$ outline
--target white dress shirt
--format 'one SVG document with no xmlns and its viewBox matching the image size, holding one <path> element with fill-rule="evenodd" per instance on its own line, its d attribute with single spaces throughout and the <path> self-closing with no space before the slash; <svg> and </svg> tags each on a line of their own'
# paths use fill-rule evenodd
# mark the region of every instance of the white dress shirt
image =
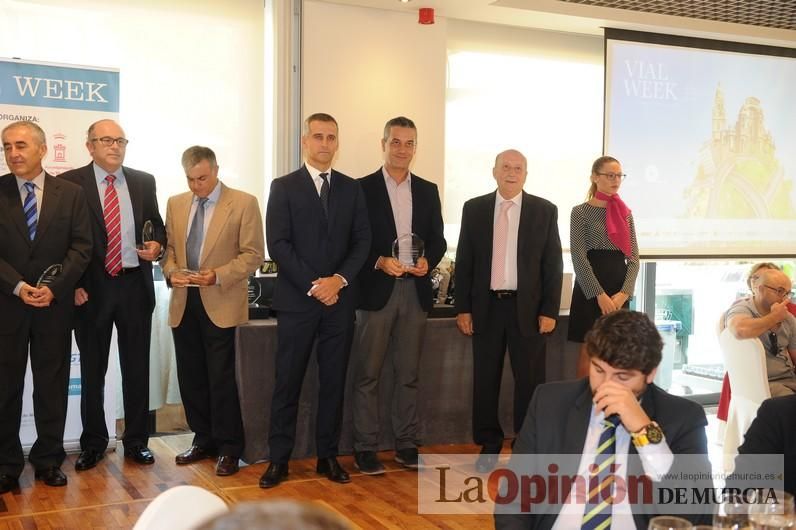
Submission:
<svg viewBox="0 0 796 530">
<path fill-rule="evenodd" d="M 650 444 L 636 448 L 642 463 L 644 474 L 654 482 L 659 482 L 671 467 L 674 458 L 665 439 L 658 444 Z M 577 474 L 583 477 L 587 485 L 589 478 L 588 467 L 594 463 L 599 440 L 603 429 L 604 412 L 596 412 L 592 405 L 589 425 Z M 561 509 L 552 530 L 568 530 L 581 527 L 585 506 L 584 502 L 570 502 L 569 496 Z M 616 429 L 616 440 L 615 449 L 617 469 L 617 478 L 627 479 L 627 460 L 631 437 L 629 433 L 620 422 Z M 612 506 L 611 530 L 632 530 L 636 528 L 627 494 L 623 494 L 621 501 Z M 617 483 L 626 483 L 625 479 Z"/>
</svg>

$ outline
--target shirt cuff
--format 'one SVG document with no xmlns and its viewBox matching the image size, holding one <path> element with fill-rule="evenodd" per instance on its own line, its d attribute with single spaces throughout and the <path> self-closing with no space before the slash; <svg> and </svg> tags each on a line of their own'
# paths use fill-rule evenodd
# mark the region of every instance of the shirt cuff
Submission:
<svg viewBox="0 0 796 530">
<path fill-rule="evenodd" d="M 668 473 L 673 463 L 674 457 L 665 439 L 658 444 L 650 444 L 640 447 L 635 447 L 641 459 L 644 471 L 647 476 L 655 482 L 659 482 L 663 480 L 665 474 Z"/>
<path fill-rule="evenodd" d="M 333 275 L 339 278 L 340 278 L 343 284 L 343 287 L 347 287 L 348 286 L 348 282 L 345 277 L 344 277 L 340 274 L 336 273 Z"/>
<path fill-rule="evenodd" d="M 24 281 L 19 281 L 15 288 L 14 287 L 13 294 L 16 296 L 20 296 L 20 292 L 22 287 L 25 283 Z"/>
</svg>

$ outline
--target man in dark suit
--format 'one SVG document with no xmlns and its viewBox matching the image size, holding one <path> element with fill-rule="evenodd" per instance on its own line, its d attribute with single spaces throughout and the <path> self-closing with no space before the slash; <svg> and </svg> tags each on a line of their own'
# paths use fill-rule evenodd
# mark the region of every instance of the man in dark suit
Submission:
<svg viewBox="0 0 796 530">
<path fill-rule="evenodd" d="M 527 174 L 527 161 L 519 151 L 507 150 L 497 156 L 493 172 L 498 188 L 495 192 L 469 200 L 464 204 L 457 252 L 455 277 L 457 324 L 462 333 L 473 337 L 473 438 L 482 448 L 478 464 L 479 470 L 488 471 L 495 466 L 504 438 L 498 415 L 500 384 L 507 344 L 514 378 L 514 433 L 519 432 L 533 391 L 545 378 L 545 334 L 553 331 L 559 311 L 562 280 L 562 253 L 557 224 L 557 207 L 548 201 L 526 193 L 522 190 Z"/>
<path fill-rule="evenodd" d="M 338 147 L 338 126 L 332 115 L 317 113 L 305 119 L 302 141 L 306 162 L 299 170 L 274 180 L 271 187 L 266 216 L 266 238 L 269 254 L 276 261 L 279 270 L 271 306 L 278 311 L 277 346 L 274 389 L 269 437 L 271 463 L 259 481 L 262 488 L 276 487 L 288 474 L 288 464 L 294 444 L 300 391 L 313 344 L 317 340 L 317 358 L 319 370 L 319 402 L 316 427 L 317 472 L 338 483 L 350 482 L 349 476 L 336 460 L 342 417 L 342 404 L 349 353 L 352 339 L 356 298 L 356 278 L 369 252 L 371 236 L 364 196 L 358 182 L 332 169 L 332 162 Z"/>
<path fill-rule="evenodd" d="M 530 506 L 530 513 L 520 513 L 522 506 L 515 503 L 496 507 L 496 530 L 570 528 L 647 528 L 650 517 L 680 509 L 680 515 L 697 522 L 710 521 L 712 508 L 696 504 L 674 508 L 673 504 L 655 504 L 665 498 L 658 491 L 675 487 L 712 488 L 710 463 L 707 457 L 706 416 L 700 404 L 668 393 L 653 384 L 664 344 L 654 324 L 644 313 L 621 310 L 601 317 L 586 337 L 585 347 L 590 359 L 589 379 L 545 384 L 537 387 L 514 446 L 509 468 L 518 473 L 551 475 L 549 458 L 557 464 L 556 477 L 584 476 L 587 487 L 572 487 L 577 481 L 569 481 L 568 489 L 557 492 L 558 499 L 547 498 Z M 652 497 L 636 496 L 632 486 L 645 483 Z M 680 481 L 681 472 L 698 478 Z M 612 469 L 597 473 L 593 466 Z M 574 455 L 569 458 L 538 455 Z M 621 483 L 627 487 L 620 493 L 617 489 Z M 643 483 L 634 479 L 647 477 Z"/>
<path fill-rule="evenodd" d="M 744 455 L 783 455 L 784 461 L 784 490 L 796 496 L 796 395 L 790 395 L 766 399 L 761 405 L 753 422 L 745 434 L 743 443 L 738 449 L 738 455 L 736 459 L 735 472 L 741 474 L 761 471 L 757 461 Z"/>
<path fill-rule="evenodd" d="M 83 427 L 81 438 L 81 452 L 75 464 L 76 470 L 83 471 L 95 467 L 104 456 L 109 440 L 104 411 L 104 391 L 113 327 L 117 328 L 124 408 L 125 430 L 123 442 L 125 456 L 140 464 L 152 464 L 155 458 L 147 446 L 148 436 L 149 358 L 152 314 L 155 303 L 152 269 L 152 261 L 158 258 L 165 247 L 165 232 L 157 201 L 155 180 L 153 175 L 123 166 L 128 141 L 121 127 L 115 121 L 106 119 L 94 123 L 88 128 L 86 146 L 93 161 L 83 167 L 63 173 L 60 177 L 82 187 L 89 206 L 93 237 L 95 243 L 91 261 L 74 294 L 74 303 L 78 307 L 75 334 L 81 360 L 81 416 Z M 142 241 L 142 226 L 149 220 L 154 228 L 153 241 Z"/>
<path fill-rule="evenodd" d="M 63 438 L 67 408 L 74 288 L 90 259 L 92 240 L 85 198 L 80 188 L 44 172 L 41 162 L 47 151 L 45 134 L 36 123 L 24 121 L 12 123 L 2 130 L 2 143 L 6 162 L 11 172 L 0 178 L 0 328 L 0 494 L 18 488 L 18 478 L 24 468 L 24 458 L 19 436 L 21 421 L 23 388 L 29 351 L 35 389 L 33 399 L 37 439 L 30 451 L 29 459 L 35 470 L 35 478 L 51 486 L 65 486 L 68 480 L 59 467 L 65 457 Z M 62 264 L 62 272 L 46 285 L 38 285 L 43 272 L 53 264 Z"/>
<path fill-rule="evenodd" d="M 416 150 L 417 132 L 414 122 L 403 116 L 387 121 L 381 142 L 384 159 L 383 167 L 359 181 L 365 195 L 372 233 L 372 241 L 368 257 L 359 275 L 360 289 L 353 354 L 353 409 L 355 465 L 363 474 L 378 475 L 385 471 L 377 456 L 379 437 L 379 378 L 386 357 L 394 369 L 395 384 L 392 393 L 392 422 L 397 462 L 408 468 L 418 468 L 417 403 L 418 368 L 427 315 L 432 305 L 432 291 L 429 274 L 446 250 L 439 194 L 436 185 L 410 173 L 409 169 Z M 413 261 L 411 243 L 401 245 L 398 257 L 394 257 L 393 244 L 398 237 L 416 234 L 424 242 L 424 255 Z"/>
</svg>

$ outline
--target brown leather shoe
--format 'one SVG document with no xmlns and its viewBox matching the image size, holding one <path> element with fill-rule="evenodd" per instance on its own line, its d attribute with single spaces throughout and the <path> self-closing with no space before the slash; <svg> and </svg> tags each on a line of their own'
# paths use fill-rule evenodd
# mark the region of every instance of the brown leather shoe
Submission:
<svg viewBox="0 0 796 530">
<path fill-rule="evenodd" d="M 219 456 L 217 461 L 216 468 L 216 476 L 227 476 L 235 474 L 239 471 L 239 461 L 238 457 L 228 456 Z"/>
<path fill-rule="evenodd" d="M 218 455 L 216 451 L 207 449 L 197 445 L 192 445 L 189 449 L 175 456 L 175 461 L 177 465 L 187 465 L 205 459 L 214 458 Z"/>
</svg>

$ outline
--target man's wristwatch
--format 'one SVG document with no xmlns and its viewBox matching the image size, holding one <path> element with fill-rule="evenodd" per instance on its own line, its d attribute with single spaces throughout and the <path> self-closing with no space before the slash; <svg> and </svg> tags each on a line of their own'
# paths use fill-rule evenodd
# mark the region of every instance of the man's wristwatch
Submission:
<svg viewBox="0 0 796 530">
<path fill-rule="evenodd" d="M 659 444 L 663 439 L 663 432 L 657 423 L 653 421 L 649 424 L 643 427 L 638 431 L 631 433 L 631 437 L 634 444 L 637 448 L 652 444 Z"/>
</svg>

